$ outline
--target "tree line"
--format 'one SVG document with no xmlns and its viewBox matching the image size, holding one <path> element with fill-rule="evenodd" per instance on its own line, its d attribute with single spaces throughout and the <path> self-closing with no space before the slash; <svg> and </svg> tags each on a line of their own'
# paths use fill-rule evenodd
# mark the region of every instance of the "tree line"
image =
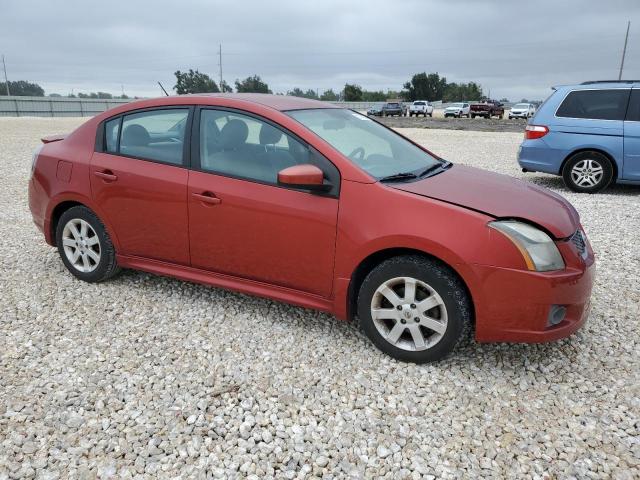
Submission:
<svg viewBox="0 0 640 480">
<path fill-rule="evenodd" d="M 369 91 L 356 84 L 345 84 L 342 91 L 324 90 L 321 94 L 318 90 L 294 88 L 286 92 L 287 95 L 327 101 L 350 101 L 381 102 L 390 99 L 401 99 L 405 101 L 419 100 L 452 102 L 465 100 L 476 101 L 484 98 L 482 89 L 478 83 L 474 82 L 463 83 L 449 82 L 437 73 L 422 72 L 414 75 L 403 86 L 401 90 Z M 178 94 L 233 92 L 234 88 L 224 80 L 219 84 L 208 75 L 197 70 L 190 69 L 184 72 L 179 70 L 174 73 L 176 80 L 173 90 Z M 258 74 L 242 79 L 236 79 L 234 83 L 235 91 L 239 93 L 273 93 L 267 84 Z M 9 83 L 10 95 L 29 96 L 44 96 L 44 89 L 37 84 L 21 80 Z M 77 98 L 96 98 L 100 99 L 119 98 L 130 98 L 126 95 L 114 96 L 105 92 L 77 93 Z M 0 95 L 6 95 L 6 85 L 0 82 Z M 56 93 L 49 96 L 61 96 Z"/>
</svg>

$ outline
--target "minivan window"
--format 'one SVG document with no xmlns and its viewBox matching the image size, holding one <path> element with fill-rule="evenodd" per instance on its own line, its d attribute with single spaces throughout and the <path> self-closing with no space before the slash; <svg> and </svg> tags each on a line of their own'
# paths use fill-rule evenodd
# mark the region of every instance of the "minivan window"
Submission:
<svg viewBox="0 0 640 480">
<path fill-rule="evenodd" d="M 640 121 L 640 89 L 632 89 L 628 107 L 627 112 L 626 120 L 633 121 Z"/>
<path fill-rule="evenodd" d="M 630 89 L 612 89 L 604 90 L 578 90 L 570 92 L 565 98 L 556 113 L 556 117 L 611 120 L 623 120 L 625 115 Z"/>
<path fill-rule="evenodd" d="M 119 153 L 130 156 L 177 165 L 182 164 L 186 125 L 189 112 L 187 108 L 168 109 L 147 111 L 125 115 L 123 119 Z"/>
</svg>

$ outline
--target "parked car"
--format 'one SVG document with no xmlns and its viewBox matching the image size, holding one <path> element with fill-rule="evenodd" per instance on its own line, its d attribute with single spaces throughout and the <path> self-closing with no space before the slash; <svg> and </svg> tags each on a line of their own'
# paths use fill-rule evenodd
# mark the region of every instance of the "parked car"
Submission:
<svg viewBox="0 0 640 480">
<path fill-rule="evenodd" d="M 524 171 L 549 173 L 562 176 L 566 187 L 577 192 L 595 193 L 602 190 L 612 183 L 629 184 L 640 184 L 640 81 L 608 81 L 604 82 L 587 82 L 582 84 L 556 87 L 551 95 L 538 110 L 526 128 L 525 137 L 518 154 L 518 162 Z"/>
<path fill-rule="evenodd" d="M 382 116 L 392 116 L 396 115 L 400 116 L 404 116 L 405 112 L 405 108 L 401 102 L 388 102 L 382 105 Z"/>
<path fill-rule="evenodd" d="M 536 110 L 534 105 L 530 103 L 517 103 L 510 109 L 508 117 L 509 119 L 518 118 L 522 118 L 526 119 L 530 118 L 534 115 Z"/>
<path fill-rule="evenodd" d="M 409 116 L 417 115 L 416 116 L 421 114 L 426 117 L 427 115 L 432 118 L 433 112 L 433 106 L 429 102 L 425 101 L 414 101 L 409 108 Z"/>
<path fill-rule="evenodd" d="M 471 118 L 475 118 L 477 116 L 481 116 L 488 119 L 494 116 L 500 118 L 504 118 L 504 109 L 503 104 L 498 101 L 494 100 L 487 100 L 480 103 L 476 103 L 472 104 L 470 108 Z"/>
<path fill-rule="evenodd" d="M 444 109 L 444 118 L 451 117 L 456 117 L 460 118 L 463 116 L 470 117 L 470 105 L 467 103 L 454 103 Z"/>
<path fill-rule="evenodd" d="M 66 268 L 81 281 L 99 282 L 114 276 L 122 268 L 130 268 L 271 298 L 331 313 L 343 320 L 358 316 L 363 329 L 375 345 L 396 359 L 418 362 L 437 360 L 453 350 L 473 327 L 477 341 L 541 342 L 562 338 L 581 328 L 587 316 L 595 262 L 576 210 L 561 197 L 549 191 L 508 177 L 448 162 L 392 130 L 356 112 L 312 100 L 285 96 L 245 94 L 212 94 L 163 97 L 127 103 L 93 117 L 67 136 L 48 137 L 34 157 L 29 184 L 29 204 L 33 219 L 48 244 L 56 247 Z"/>
<path fill-rule="evenodd" d="M 373 105 L 368 109 L 367 114 L 369 116 L 382 116 L 382 105 L 380 104 L 377 104 Z"/>
</svg>

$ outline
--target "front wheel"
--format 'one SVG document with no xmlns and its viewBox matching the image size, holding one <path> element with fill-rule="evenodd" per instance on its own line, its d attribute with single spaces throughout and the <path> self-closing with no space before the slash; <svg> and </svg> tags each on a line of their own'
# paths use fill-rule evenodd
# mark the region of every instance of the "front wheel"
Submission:
<svg viewBox="0 0 640 480">
<path fill-rule="evenodd" d="M 419 363 L 431 362 L 444 358 L 469 334 L 471 327 L 471 304 L 469 296 L 462 282 L 448 267 L 428 258 L 413 255 L 396 257 L 386 260 L 372 270 L 361 285 L 358 297 L 358 314 L 364 332 L 380 350 L 398 360 Z"/>
<path fill-rule="evenodd" d="M 562 175 L 565 185 L 573 191 L 583 193 L 595 193 L 600 191 L 607 187 L 613 179 L 613 168 L 608 158 L 604 155 L 598 152 L 592 151 L 584 151 L 576 154 L 569 159 L 564 166 L 562 171 Z"/>
<path fill-rule="evenodd" d="M 120 270 L 116 261 L 115 250 L 103 224 L 97 216 L 91 210 L 84 206 L 75 206 L 65 211 L 59 219 L 56 230 L 56 242 L 60 256 L 66 268 L 76 277 L 87 282 L 101 282 L 117 274 Z"/>
</svg>

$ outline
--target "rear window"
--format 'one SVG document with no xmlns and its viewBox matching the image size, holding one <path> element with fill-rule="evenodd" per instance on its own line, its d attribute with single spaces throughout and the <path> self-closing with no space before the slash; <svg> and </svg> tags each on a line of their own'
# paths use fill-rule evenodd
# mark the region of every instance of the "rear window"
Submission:
<svg viewBox="0 0 640 480">
<path fill-rule="evenodd" d="M 415 104 L 413 105 L 420 106 L 424 106 L 425 104 L 425 102 L 417 101 L 413 103 Z"/>
<path fill-rule="evenodd" d="M 609 90 L 579 90 L 570 92 L 565 98 L 555 114 L 558 117 L 612 120 L 623 120 L 625 115 L 630 89 L 611 89 Z"/>
</svg>

